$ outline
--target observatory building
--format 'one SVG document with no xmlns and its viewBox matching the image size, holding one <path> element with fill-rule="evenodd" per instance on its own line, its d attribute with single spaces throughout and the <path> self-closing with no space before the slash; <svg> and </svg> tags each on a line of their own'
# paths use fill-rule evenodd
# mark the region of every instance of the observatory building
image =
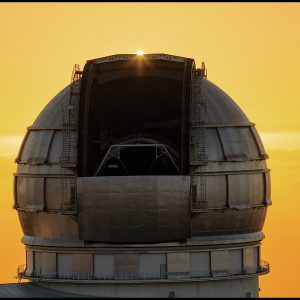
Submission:
<svg viewBox="0 0 300 300">
<path fill-rule="evenodd" d="M 262 230 L 270 201 L 270 172 L 266 163 L 267 155 L 254 125 L 228 95 L 207 79 L 205 65 L 196 68 L 194 59 L 165 54 L 122 54 L 88 60 L 82 72 L 75 64 L 71 83 L 53 98 L 27 130 L 16 161 L 18 165 L 14 178 L 14 207 L 17 211 L 24 235 L 21 240 L 26 249 L 26 264 L 18 268 L 18 278 L 25 278 L 42 287 L 61 292 L 102 297 L 259 297 L 259 275 L 269 273 L 269 265 L 261 259 L 261 241 L 265 238 Z"/>
</svg>

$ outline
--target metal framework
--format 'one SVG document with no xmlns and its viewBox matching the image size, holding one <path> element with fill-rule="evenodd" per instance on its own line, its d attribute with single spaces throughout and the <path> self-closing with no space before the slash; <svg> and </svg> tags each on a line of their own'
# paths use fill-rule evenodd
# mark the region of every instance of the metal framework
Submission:
<svg viewBox="0 0 300 300">
<path fill-rule="evenodd" d="M 148 173 L 150 172 L 156 160 L 160 157 L 164 155 L 167 155 L 179 174 L 180 174 L 180 172 L 177 166 L 169 152 L 164 144 L 114 144 L 116 145 L 111 145 L 100 165 L 95 173 L 95 177 L 99 175 L 102 168 L 105 163 L 106 162 L 113 157 L 117 158 L 120 162 L 126 171 L 126 168 L 122 162 L 120 158 L 120 152 L 121 148 L 138 147 L 151 147 L 155 148 L 156 153 L 155 158 L 152 163 L 148 171 Z"/>
</svg>

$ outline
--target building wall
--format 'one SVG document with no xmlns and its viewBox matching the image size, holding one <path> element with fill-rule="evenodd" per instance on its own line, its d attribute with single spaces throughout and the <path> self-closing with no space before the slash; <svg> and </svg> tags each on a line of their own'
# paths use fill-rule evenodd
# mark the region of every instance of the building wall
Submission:
<svg viewBox="0 0 300 300">
<path fill-rule="evenodd" d="M 112 283 L 75 283 L 77 284 L 72 283 L 38 282 L 37 284 L 41 286 L 56 290 L 90 296 L 107 297 L 135 298 L 156 297 L 164 298 L 173 297 L 181 297 L 186 298 L 190 297 L 197 298 L 217 297 L 228 298 L 239 297 L 243 298 L 254 297 L 259 297 L 258 276 L 240 279 L 224 280 L 177 282 L 142 282 L 120 283 L 116 284 Z"/>
<path fill-rule="evenodd" d="M 259 245 L 254 246 L 198 250 L 188 250 L 184 249 L 175 251 L 170 247 L 163 251 L 144 250 L 140 249 L 120 252 L 117 248 L 109 253 L 96 253 L 86 249 L 86 253 L 78 252 L 69 252 L 61 250 L 57 251 L 35 250 L 32 248 L 27 248 L 27 268 L 34 271 L 35 276 L 42 277 L 53 277 L 70 279 L 74 276 L 88 274 L 93 274 L 96 279 L 125 279 L 128 275 L 130 280 L 135 276 L 142 279 L 185 278 L 205 278 L 210 277 L 214 278 L 227 276 L 238 275 L 254 274 L 258 272 L 259 260 Z"/>
</svg>

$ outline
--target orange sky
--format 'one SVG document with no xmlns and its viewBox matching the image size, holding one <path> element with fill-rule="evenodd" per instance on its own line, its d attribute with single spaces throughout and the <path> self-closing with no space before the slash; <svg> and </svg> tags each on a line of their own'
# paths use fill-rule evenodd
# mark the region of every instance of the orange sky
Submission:
<svg viewBox="0 0 300 300">
<path fill-rule="evenodd" d="M 300 106 L 299 91 L 300 65 L 300 3 L 85 3 L 0 3 L 0 58 L 1 70 L 0 99 L 1 103 L 0 118 L 0 213 L 1 262 L 0 282 L 14 282 L 16 266 L 25 262 L 23 246 L 20 242 L 22 234 L 16 213 L 12 208 L 12 174 L 16 167 L 13 162 L 22 137 L 44 106 L 69 82 L 73 65 L 78 62 L 82 68 L 87 59 L 119 53 L 134 53 L 141 48 L 146 53 L 162 52 L 194 58 L 198 66 L 204 61 L 208 70 L 208 78 L 229 94 L 256 125 L 262 137 L 270 157 L 267 165 L 271 168 L 273 206 L 270 207 L 264 229 L 266 236 L 262 249 L 263 258 L 271 263 L 271 274 L 260 277 L 261 296 L 272 297 L 286 296 L 299 297 L 298 279 L 300 275 L 300 263 L 298 256 L 300 218 L 298 212 L 300 207 L 297 188 L 300 184 L 297 174 L 300 164 L 300 123 L 299 110 Z"/>
</svg>

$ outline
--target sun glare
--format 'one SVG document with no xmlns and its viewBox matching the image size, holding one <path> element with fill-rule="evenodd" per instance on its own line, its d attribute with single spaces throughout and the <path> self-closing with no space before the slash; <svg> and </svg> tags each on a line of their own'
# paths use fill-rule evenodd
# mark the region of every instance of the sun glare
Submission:
<svg viewBox="0 0 300 300">
<path fill-rule="evenodd" d="M 143 55 L 144 55 L 144 51 L 143 50 L 139 50 L 135 53 L 140 56 Z"/>
</svg>

